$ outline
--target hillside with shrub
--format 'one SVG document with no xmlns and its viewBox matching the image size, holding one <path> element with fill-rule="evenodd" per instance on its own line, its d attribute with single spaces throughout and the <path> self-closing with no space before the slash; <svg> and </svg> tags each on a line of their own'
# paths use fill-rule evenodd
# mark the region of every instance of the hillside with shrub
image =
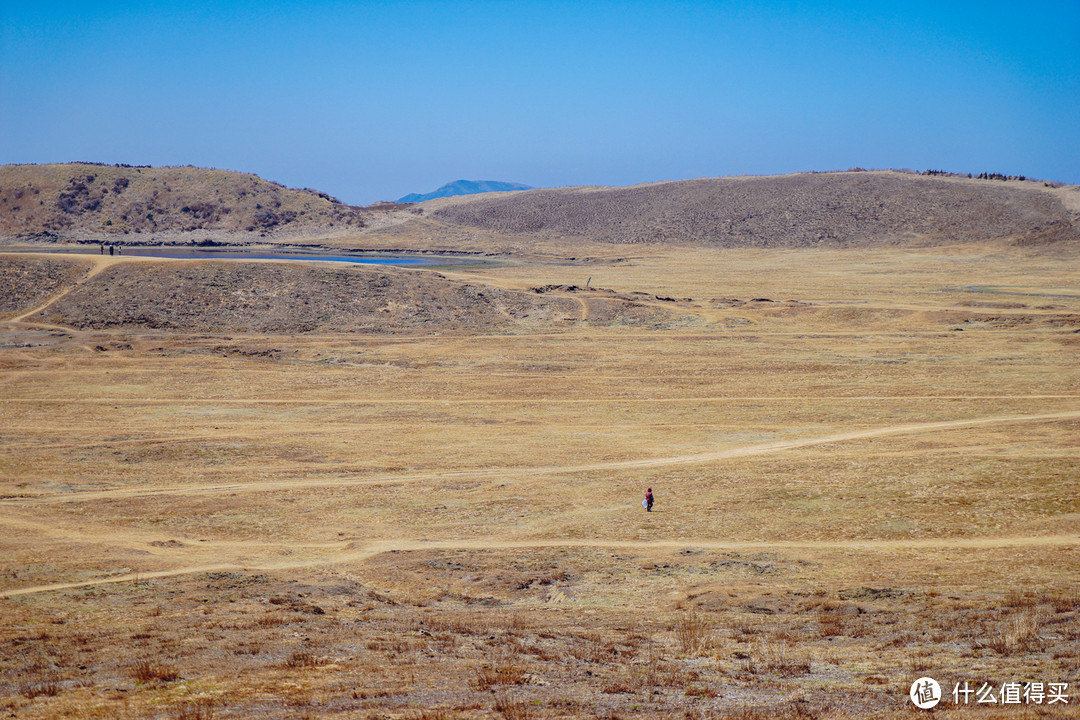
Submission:
<svg viewBox="0 0 1080 720">
<path fill-rule="evenodd" d="M 1001 240 L 1024 246 L 1080 241 L 1080 188 L 989 174 L 982 178 L 948 176 L 938 173 L 856 172 L 690 180 L 628 187 L 541 189 L 492 197 L 477 196 L 434 201 L 432 216 L 449 224 L 511 235 L 575 238 L 617 244 L 683 243 L 716 247 L 833 247 L 887 245 L 932 245 Z"/>
<path fill-rule="evenodd" d="M 63 239 L 84 234 L 128 236 L 124 242 L 134 242 L 137 236 L 149 233 L 177 233 L 203 231 L 227 231 L 257 235 L 331 228 L 363 228 L 369 215 L 364 209 L 346 205 L 325 193 L 312 190 L 294 190 L 247 173 L 189 167 L 142 167 L 74 163 L 51 165 L 0 165 L 0 235 L 8 238 Z"/>
</svg>

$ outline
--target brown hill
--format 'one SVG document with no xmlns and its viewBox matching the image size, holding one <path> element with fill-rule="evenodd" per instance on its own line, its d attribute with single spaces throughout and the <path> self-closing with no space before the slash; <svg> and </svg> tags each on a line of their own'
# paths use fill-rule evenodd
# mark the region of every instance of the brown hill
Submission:
<svg viewBox="0 0 1080 720">
<path fill-rule="evenodd" d="M 592 289 L 544 287 L 522 290 L 455 281 L 438 273 L 373 266 L 301 262 L 184 261 L 130 261 L 111 264 L 84 280 L 88 261 L 13 255 L 0 257 L 0 278 L 27 278 L 24 282 L 0 285 L 0 313 L 13 315 L 31 310 L 44 296 L 32 281 L 47 279 L 51 294 L 71 290 L 27 321 L 62 325 L 82 330 L 143 329 L 209 332 L 294 334 L 306 333 L 400 334 L 462 332 L 511 332 L 565 328 L 587 318 L 591 325 L 663 326 L 687 321 L 673 301 L 662 302 L 653 296 Z"/>
<path fill-rule="evenodd" d="M 1080 241 L 1080 187 L 1055 187 L 1037 181 L 991 180 L 928 176 L 896 172 L 845 172 L 694 180 L 618 188 L 567 188 L 440 200 L 425 204 L 435 218 L 450 224 L 508 234 L 572 238 L 611 243 L 685 243 L 718 247 L 835 247 L 889 244 L 930 245 L 992 240 L 1002 240 L 1029 245 Z"/>
<path fill-rule="evenodd" d="M 188 167 L 137 167 L 74 163 L 53 165 L 0 165 L 0 237 L 70 238 L 82 235 L 127 235 L 124 242 L 133 243 L 140 234 L 203 231 L 228 231 L 256 235 L 283 231 L 300 232 L 313 229 L 363 227 L 369 215 L 364 209 L 346 205 L 324 193 L 311 190 L 293 190 L 246 173 Z"/>
</svg>

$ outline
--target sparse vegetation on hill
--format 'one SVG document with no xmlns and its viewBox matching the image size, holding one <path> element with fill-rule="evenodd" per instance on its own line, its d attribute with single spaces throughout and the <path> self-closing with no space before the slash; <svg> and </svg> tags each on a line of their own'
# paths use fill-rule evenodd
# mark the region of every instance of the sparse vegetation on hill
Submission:
<svg viewBox="0 0 1080 720">
<path fill-rule="evenodd" d="M 289 189 L 250 174 L 190 167 L 144 167 L 74 163 L 55 165 L 10 165 L 0 167 L 0 237 L 62 238 L 83 233 L 128 236 L 160 232 L 228 231 L 257 234 L 339 227 L 360 228 L 366 224 L 368 213 L 362 209 L 344 204 L 322 191 Z"/>
<path fill-rule="evenodd" d="M 433 214 L 445 222 L 503 233 L 566 236 L 611 243 L 687 243 L 718 247 L 834 247 L 880 245 L 930 245 L 1002 239 L 1020 244 L 1080 241 L 1080 214 L 1068 208 L 1041 183 L 992 183 L 891 172 L 856 172 L 693 180 L 622 188 L 581 188 L 538 190 L 491 198 L 471 198 L 447 202 Z"/>
<path fill-rule="evenodd" d="M 57 322 L 80 329 L 141 328 L 158 330 L 281 333 L 339 332 L 389 335 L 422 332 L 502 332 L 563 327 L 587 317 L 590 324 L 654 326 L 674 319 L 678 309 L 659 307 L 644 295 L 592 290 L 589 300 L 572 299 L 565 293 L 538 290 L 523 292 L 450 280 L 439 274 L 378 267 L 273 263 L 225 262 L 183 262 L 123 263 L 104 269 L 35 317 L 36 321 Z M 0 258 L 0 278 L 56 278 L 47 286 L 53 291 L 86 267 L 82 262 L 46 262 L 21 258 Z M 26 283 L 14 282 L 0 293 L 0 308 L 28 311 L 44 293 L 19 292 Z"/>
<path fill-rule="evenodd" d="M 85 272 L 88 266 L 84 263 L 75 261 L 59 260 L 49 257 L 25 257 L 15 261 L 5 258 L 0 259 L 0 303 L 0 315 L 23 309 L 29 309 L 50 296 L 56 294 L 66 285 L 73 282 L 80 274 Z"/>
</svg>

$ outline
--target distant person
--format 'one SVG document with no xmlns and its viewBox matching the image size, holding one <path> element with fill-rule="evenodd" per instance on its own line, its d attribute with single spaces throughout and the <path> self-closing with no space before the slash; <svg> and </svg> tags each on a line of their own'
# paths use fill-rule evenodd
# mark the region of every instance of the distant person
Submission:
<svg viewBox="0 0 1080 720">
<path fill-rule="evenodd" d="M 118 255 L 122 255 L 122 246 L 117 246 L 117 253 Z"/>
<path fill-rule="evenodd" d="M 105 246 L 102 242 L 102 244 L 100 244 L 100 254 L 102 254 L 103 255 L 105 250 Z"/>
<path fill-rule="evenodd" d="M 646 490 L 644 501 L 643 499 L 643 504 L 645 508 L 650 513 L 654 504 L 654 500 L 653 493 L 651 487 Z"/>
<path fill-rule="evenodd" d="M 114 246 L 110 244 L 109 247 L 109 252 L 110 256 L 114 255 Z"/>
</svg>

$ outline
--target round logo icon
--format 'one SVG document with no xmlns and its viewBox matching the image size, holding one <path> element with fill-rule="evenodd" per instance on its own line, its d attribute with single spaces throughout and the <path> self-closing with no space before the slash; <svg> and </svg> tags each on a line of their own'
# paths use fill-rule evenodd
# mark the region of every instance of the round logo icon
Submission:
<svg viewBox="0 0 1080 720">
<path fill-rule="evenodd" d="M 939 683 L 931 677 L 921 677 L 912 684 L 909 694 L 912 702 L 920 709 L 930 709 L 938 705 L 941 699 L 941 689 Z"/>
</svg>

